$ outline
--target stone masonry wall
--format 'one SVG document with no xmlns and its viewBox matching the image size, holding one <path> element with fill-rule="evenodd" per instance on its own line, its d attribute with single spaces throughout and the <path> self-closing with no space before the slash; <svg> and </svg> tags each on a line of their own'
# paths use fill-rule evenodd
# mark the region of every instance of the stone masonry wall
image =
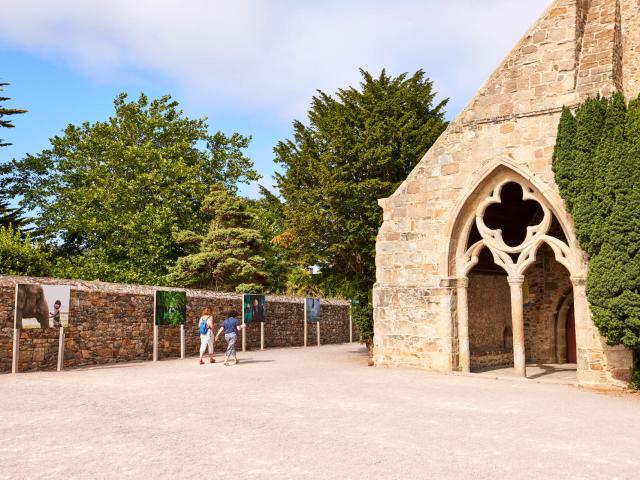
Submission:
<svg viewBox="0 0 640 480">
<path fill-rule="evenodd" d="M 485 352 L 502 351 L 504 346 L 503 335 L 506 327 L 511 328 L 511 314 L 510 291 L 506 275 L 489 274 L 472 272 L 469 276 L 469 288 L 468 292 L 470 349 L 471 355 L 479 355 Z"/>
<path fill-rule="evenodd" d="M 555 260 L 553 253 L 549 247 L 544 246 L 539 252 L 535 263 L 530 267 L 525 276 L 524 320 L 525 332 L 525 349 L 527 361 L 534 363 L 555 363 L 557 359 L 557 335 L 556 322 L 559 305 L 566 296 L 572 294 L 572 287 L 567 270 Z"/>
<path fill-rule="evenodd" d="M 70 326 L 65 328 L 65 368 L 121 362 L 151 360 L 153 353 L 153 287 L 38 278 L 0 276 L 0 372 L 11 372 L 15 292 L 15 283 L 67 284 L 71 285 L 70 310 Z M 267 322 L 265 326 L 265 348 L 303 346 L 304 298 L 267 295 Z M 204 307 L 212 309 L 216 330 L 225 317 L 225 312 L 231 308 L 241 313 L 242 298 L 240 294 L 211 292 L 199 290 L 187 290 L 187 323 L 185 327 L 186 355 L 197 355 L 200 343 L 197 322 Z M 57 364 L 58 329 L 22 329 L 20 340 L 19 371 L 48 370 L 55 369 Z M 321 313 L 321 344 L 345 343 L 349 341 L 349 302 L 337 300 L 322 300 Z M 180 327 L 164 327 L 159 327 L 158 339 L 159 359 L 180 357 Z M 260 324 L 252 324 L 247 327 L 247 346 L 248 350 L 260 348 Z M 316 345 L 316 325 L 308 324 L 308 345 Z M 223 352 L 226 345 L 221 335 L 216 345 L 216 352 Z"/>
</svg>

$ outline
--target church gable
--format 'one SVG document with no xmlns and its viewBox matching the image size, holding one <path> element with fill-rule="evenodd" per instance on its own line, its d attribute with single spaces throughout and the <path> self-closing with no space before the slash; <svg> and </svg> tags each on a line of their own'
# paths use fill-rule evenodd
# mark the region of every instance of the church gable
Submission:
<svg viewBox="0 0 640 480">
<path fill-rule="evenodd" d="M 555 0 L 475 95 L 392 196 L 379 202 L 384 211 L 384 221 L 378 235 L 376 250 L 376 284 L 374 288 L 374 357 L 377 365 L 403 365 L 442 371 L 465 370 L 474 362 L 472 348 L 492 344 L 492 361 L 516 360 L 516 368 L 522 375 L 533 351 L 539 361 L 566 360 L 568 348 L 558 338 L 576 338 L 580 368 L 577 376 L 582 383 L 607 383 L 616 372 L 625 370 L 630 357 L 627 352 L 612 351 L 600 338 L 591 319 L 584 291 L 584 275 L 588 267 L 571 231 L 565 231 L 567 252 L 558 260 L 554 241 L 537 260 L 532 256 L 532 271 L 501 272 L 494 261 L 501 254 L 506 265 L 520 253 L 517 249 L 489 254 L 490 247 L 478 245 L 477 253 L 480 271 L 471 272 L 451 270 L 458 212 L 469 209 L 463 228 L 472 236 L 476 200 L 473 193 L 489 172 L 499 167 L 518 173 L 520 187 L 536 184 L 536 192 L 543 192 L 559 224 L 574 228 L 557 191 L 551 165 L 562 107 L 575 107 L 589 97 L 623 90 L 628 99 L 640 92 L 640 0 Z M 540 292 L 532 304 L 541 310 L 508 309 L 509 298 L 491 300 L 491 293 L 482 289 L 487 285 L 500 285 L 505 294 L 512 293 L 511 306 L 527 301 L 528 289 L 544 289 L 546 272 L 558 272 L 554 285 L 563 285 L 562 291 Z M 478 319 L 476 309 L 493 302 L 504 302 L 499 310 L 503 323 L 513 318 L 513 325 L 494 325 L 496 336 L 489 342 L 475 337 L 483 321 L 490 322 L 493 314 Z M 561 295 L 566 317 L 553 319 Z M 537 329 L 523 328 L 522 321 L 537 323 Z M 499 349 L 512 342 L 514 350 L 510 353 Z M 570 273 L 563 258 L 573 257 Z M 565 334 L 568 327 L 575 329 L 575 334 Z M 467 248 L 466 237 L 458 240 Z M 575 312 L 575 325 L 568 322 Z M 493 278 L 498 273 L 506 278 Z"/>
</svg>

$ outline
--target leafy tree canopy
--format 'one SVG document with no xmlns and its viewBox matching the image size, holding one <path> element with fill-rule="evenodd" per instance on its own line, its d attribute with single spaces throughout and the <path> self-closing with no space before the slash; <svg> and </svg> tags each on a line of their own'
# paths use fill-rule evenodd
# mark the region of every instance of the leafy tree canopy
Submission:
<svg viewBox="0 0 640 480">
<path fill-rule="evenodd" d="M 0 226 L 0 274 L 10 275 L 46 276 L 51 273 L 52 268 L 48 254 L 40 248 L 37 243 L 32 242 L 28 234 L 21 238 L 20 232 L 16 229 L 8 227 Z"/>
<path fill-rule="evenodd" d="M 286 246 L 282 245 L 279 237 L 286 229 L 285 209 L 284 204 L 279 198 L 267 189 L 261 186 L 260 189 L 261 195 L 259 199 L 248 201 L 248 208 L 251 215 L 250 227 L 261 233 L 261 255 L 265 260 L 264 268 L 267 274 L 267 292 L 281 292 L 286 291 L 289 273 L 296 265 L 290 256 Z"/>
<path fill-rule="evenodd" d="M 573 113 L 566 109 L 561 116 L 553 162 L 555 177 L 561 193 L 575 222 L 577 239 L 591 260 L 587 281 L 587 295 L 591 306 L 594 322 L 610 344 L 621 344 L 635 351 L 637 365 L 640 349 L 640 100 L 635 100 L 627 106 L 621 93 L 609 99 L 597 98 L 588 100 Z M 636 370 L 636 380 L 640 385 L 640 370 Z"/>
<path fill-rule="evenodd" d="M 313 98 L 307 124 L 295 120 L 293 138 L 280 142 L 275 149 L 276 160 L 284 169 L 284 173 L 277 175 L 277 184 L 285 202 L 286 231 L 278 238 L 284 239 L 303 267 L 318 265 L 325 293 L 360 299 L 361 309 L 353 314 L 362 339 L 368 341 L 372 336 L 371 291 L 375 277 L 375 239 L 382 222 L 382 213 L 376 201 L 391 195 L 445 129 L 444 110 L 447 100 L 434 104 L 436 95 L 431 81 L 420 70 L 411 76 L 403 74 L 393 78 L 383 70 L 377 78 L 361 69 L 363 80 L 359 88 L 351 87 L 338 90 L 334 97 L 321 91 Z"/>
<path fill-rule="evenodd" d="M 211 184 L 221 183 L 233 191 L 239 183 L 257 179 L 252 163 L 243 153 L 250 139 L 236 133 L 229 136 L 222 133 L 209 134 L 205 119 L 188 119 L 169 96 L 150 101 L 144 94 L 134 101 L 129 101 L 126 94 L 121 94 L 114 100 L 115 114 L 106 121 L 67 126 L 62 136 L 52 137 L 50 149 L 0 166 L 0 189 L 20 198 L 20 206 L 36 213 L 35 225 L 59 257 L 58 274 L 80 278 L 133 283 L 159 283 L 183 251 L 172 235 L 173 230 L 200 230 L 206 227 L 206 221 L 200 209 Z"/>
<path fill-rule="evenodd" d="M 193 286 L 221 291 L 235 290 L 239 292 L 250 293 L 262 291 L 266 275 L 264 268 L 265 261 L 262 256 L 263 238 L 258 230 L 251 228 L 252 219 L 248 200 L 238 196 L 222 184 L 215 184 L 205 199 L 201 211 L 212 219 L 207 234 L 202 235 L 186 230 L 175 233 L 176 240 L 189 249 L 191 253 L 178 259 L 167 278 L 169 283 L 185 286 Z"/>
</svg>

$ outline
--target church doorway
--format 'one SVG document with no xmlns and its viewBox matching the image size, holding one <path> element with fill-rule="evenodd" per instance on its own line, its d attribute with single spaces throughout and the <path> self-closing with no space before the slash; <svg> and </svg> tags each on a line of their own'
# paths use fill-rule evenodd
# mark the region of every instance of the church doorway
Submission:
<svg viewBox="0 0 640 480">
<path fill-rule="evenodd" d="M 533 378 L 559 373 L 572 375 L 575 381 L 576 365 L 566 365 L 567 361 L 575 359 L 576 341 L 574 314 L 568 315 L 572 303 L 563 299 L 573 299 L 574 282 L 571 275 L 575 270 L 576 261 L 565 231 L 545 198 L 527 180 L 501 166 L 495 172 L 496 177 L 479 186 L 469 197 L 458 218 L 460 230 L 453 230 L 452 242 L 458 238 L 454 263 L 458 277 L 457 308 L 458 365 L 461 371 L 505 370 L 511 375 Z M 561 321 L 559 305 L 565 305 Z"/>
</svg>

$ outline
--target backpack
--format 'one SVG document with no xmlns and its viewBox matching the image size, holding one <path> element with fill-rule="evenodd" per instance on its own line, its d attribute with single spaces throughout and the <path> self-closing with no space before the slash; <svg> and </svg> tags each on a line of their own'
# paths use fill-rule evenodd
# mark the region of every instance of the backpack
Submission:
<svg viewBox="0 0 640 480">
<path fill-rule="evenodd" d="M 201 319 L 199 329 L 201 335 L 206 335 L 208 332 L 209 328 L 207 324 L 208 318 L 209 317 L 205 317 Z"/>
</svg>

